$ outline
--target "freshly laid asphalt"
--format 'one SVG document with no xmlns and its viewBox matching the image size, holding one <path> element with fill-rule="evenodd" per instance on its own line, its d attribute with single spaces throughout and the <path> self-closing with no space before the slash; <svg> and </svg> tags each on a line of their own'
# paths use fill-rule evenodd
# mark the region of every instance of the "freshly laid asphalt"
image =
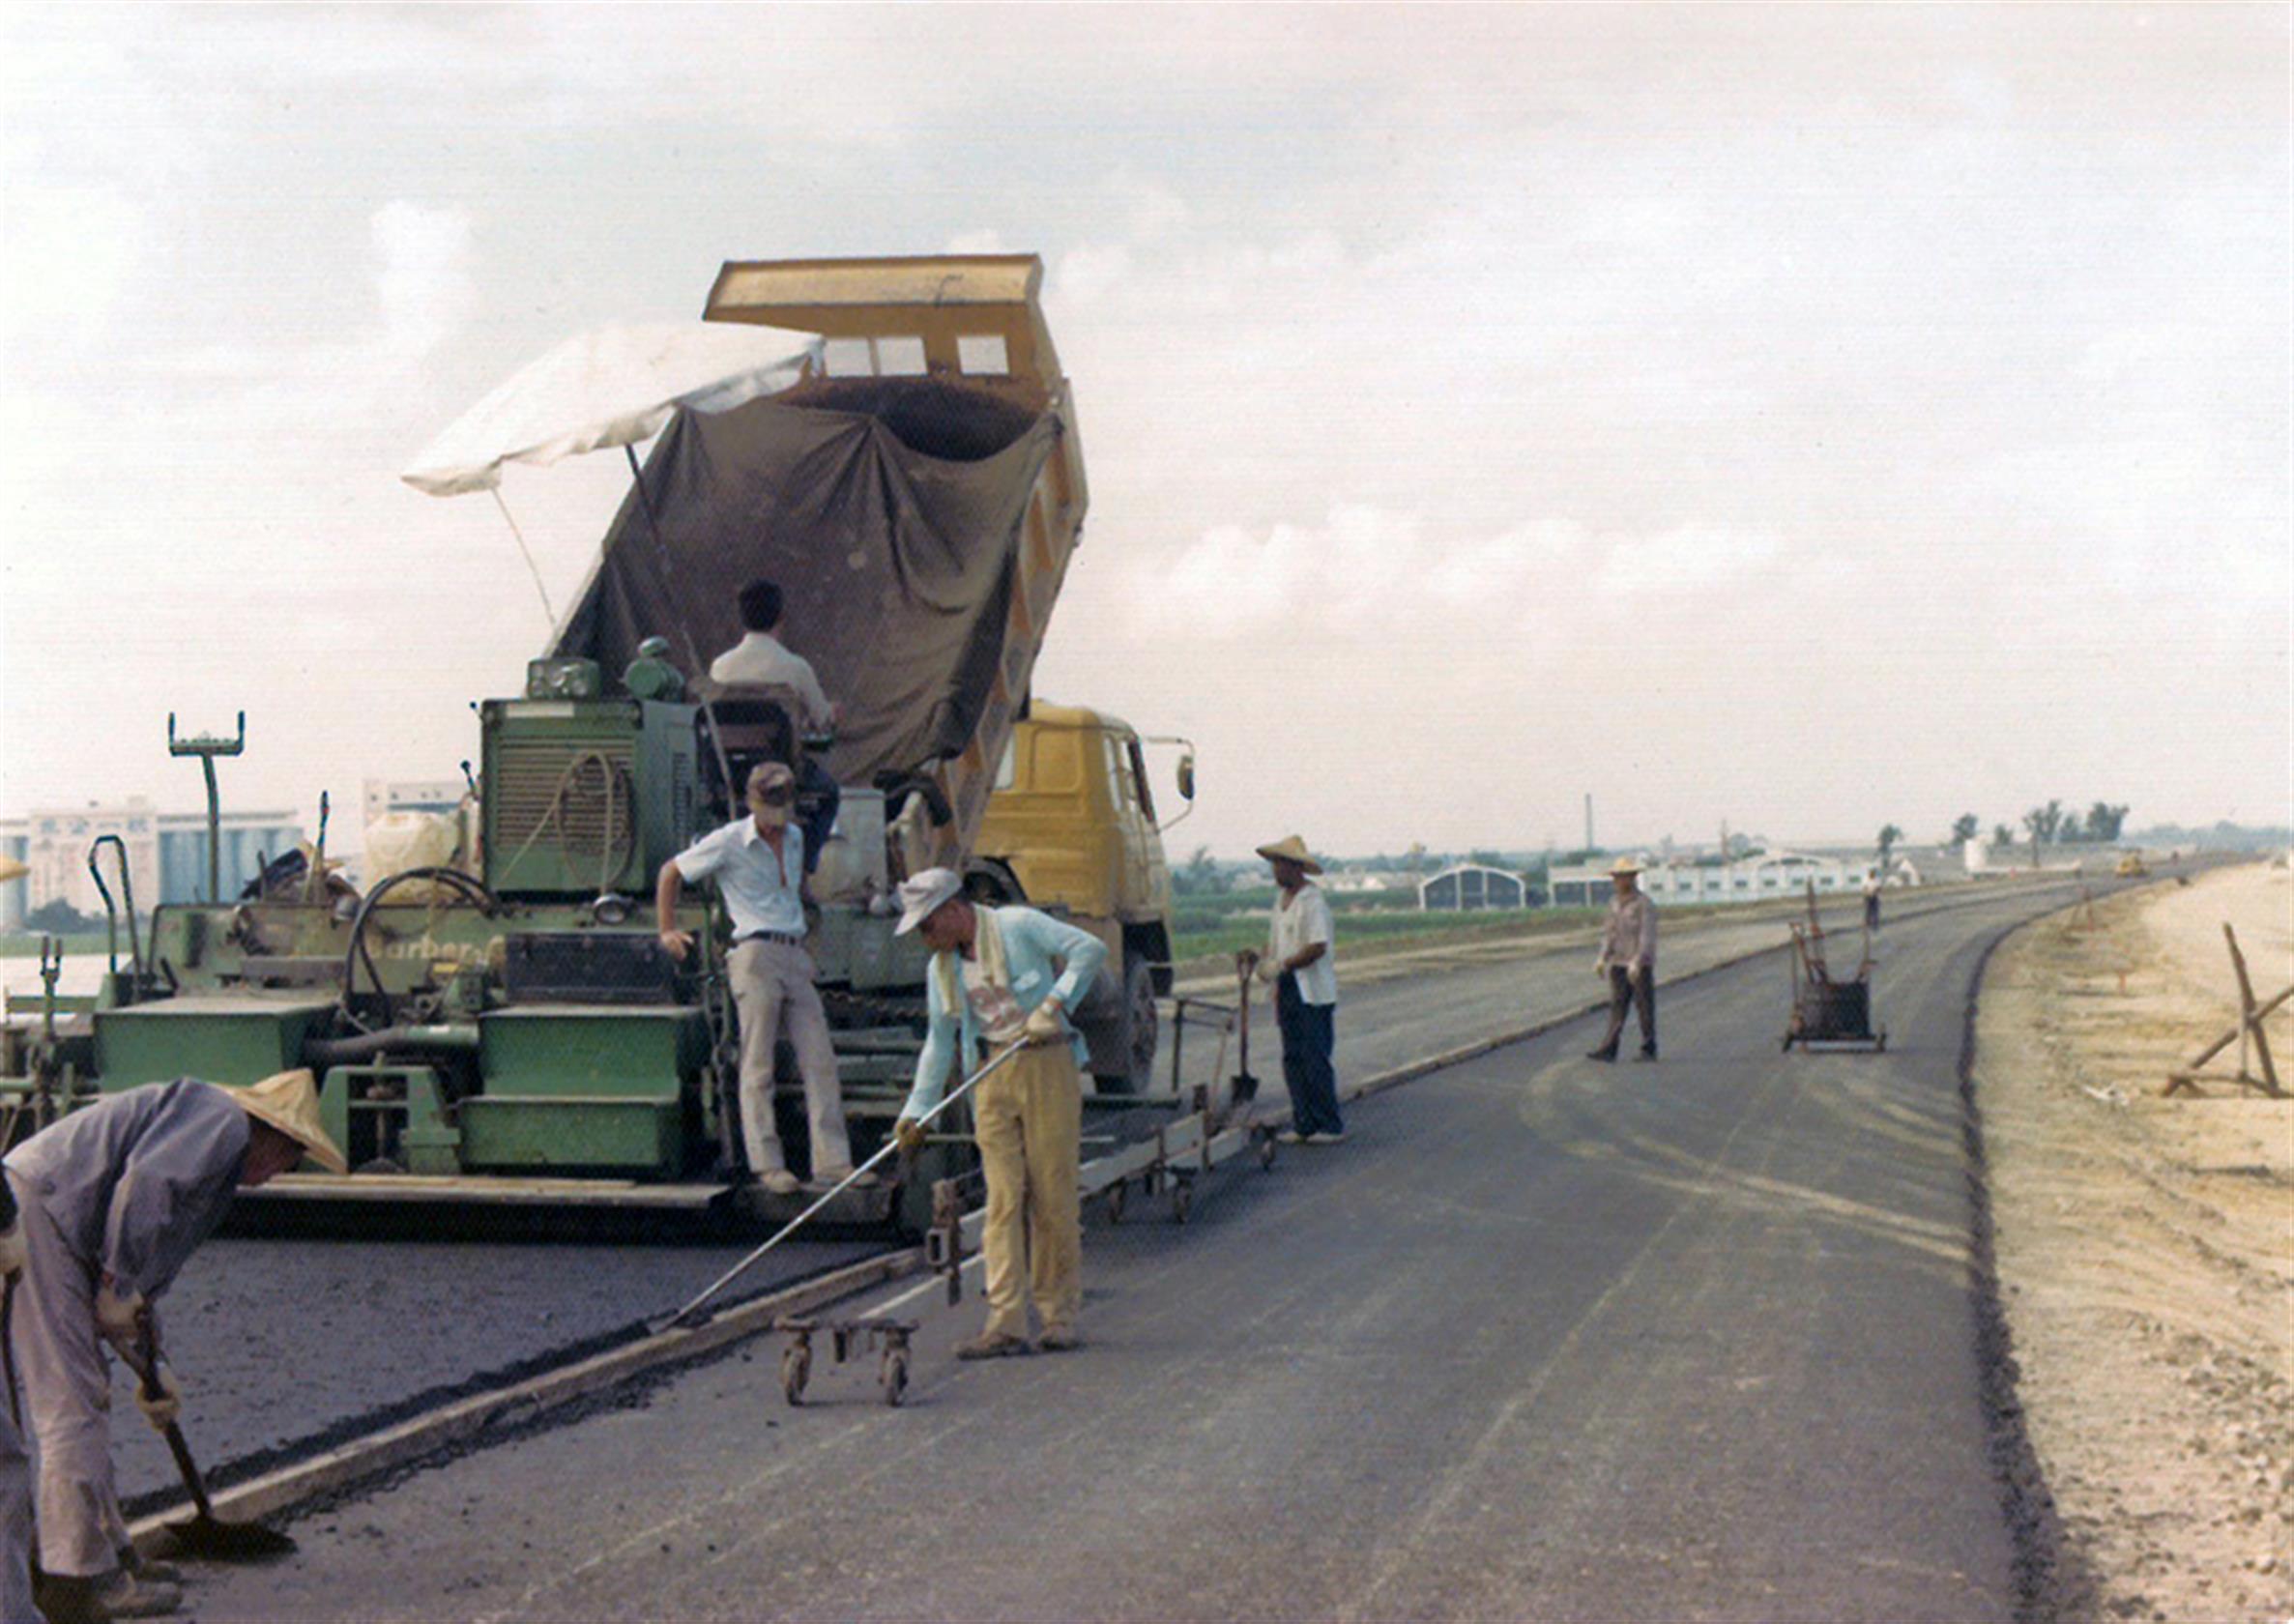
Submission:
<svg viewBox="0 0 2294 1624">
<path fill-rule="evenodd" d="M 226 1484 L 382 1426 L 424 1406 L 590 1351 L 689 1298 L 754 1244 L 594 1245 L 225 1238 L 197 1252 L 161 1306 L 169 1353 L 188 1393 L 185 1425 L 210 1479 Z M 1336 1048 L 1342 1077 L 1359 1078 L 1567 1012 L 1599 995 L 1588 940 L 1477 946 L 1423 958 L 1348 969 Z M 1673 976 L 1784 942 L 1786 925 L 1776 917 L 1719 917 L 1667 934 L 1660 971 Z M 164 1444 L 138 1425 L 115 1428 L 120 1489 L 132 1508 L 174 1498 L 180 1480 Z M 850 1240 L 816 1242 L 799 1237 L 740 1282 L 743 1294 L 833 1267 L 881 1247 Z M 1241 1065 L 1235 1045 L 1221 1053 L 1217 1031 L 1192 1028 L 1181 1045 L 1184 1083 L 1204 1082 Z M 1251 1059 L 1266 1099 L 1282 1098 L 1281 1063 L 1269 1010 L 1261 1002 Z M 1985 901 L 1968 886 L 1891 902 L 1891 914 Z M 1782 1031 L 1786 973 L 1782 956 L 1764 960 L 1774 1022 Z M 1845 923 L 1853 902 L 1828 908 L 1830 922 Z M 2056 884 L 2043 893 L 2058 901 L 2071 892 Z"/>
<path fill-rule="evenodd" d="M 1956 1618 L 2012 1617 L 2014 1545 L 1988 1453 L 1958 1065 L 1975 966 L 2001 930 L 2067 899 L 2025 890 L 1891 924 L 1875 977 L 1885 1055 L 1779 1055 L 1786 988 L 1774 956 L 1705 975 L 1661 998 L 1666 1058 L 1654 1066 L 1588 1061 L 1589 1018 L 1354 1105 L 1345 1147 L 1288 1152 L 1269 1174 L 1236 1162 L 1198 1197 L 1191 1225 L 1089 1214 L 1084 1351 L 971 1366 L 948 1355 L 980 1313 L 925 1296 L 908 1407 L 877 1403 L 874 1362 L 817 1366 L 807 1406 L 784 1406 L 769 1343 L 665 1379 L 631 1402 L 416 1472 L 299 1522 L 303 1553 L 276 1568 L 195 1574 L 191 1604 L 203 1618 Z"/>
</svg>

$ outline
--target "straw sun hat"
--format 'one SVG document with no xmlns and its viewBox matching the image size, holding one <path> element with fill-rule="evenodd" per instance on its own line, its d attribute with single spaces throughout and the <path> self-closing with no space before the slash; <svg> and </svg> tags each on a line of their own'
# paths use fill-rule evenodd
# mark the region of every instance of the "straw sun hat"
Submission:
<svg viewBox="0 0 2294 1624">
<path fill-rule="evenodd" d="M 1308 874 L 1320 874 L 1323 869 L 1311 856 L 1301 836 L 1293 833 L 1280 841 L 1256 848 L 1257 855 L 1269 859 L 1285 859 L 1298 864 Z"/>
<path fill-rule="evenodd" d="M 304 1146 L 311 1158 L 337 1174 L 348 1173 L 347 1160 L 321 1124 L 313 1073 L 306 1068 L 276 1074 L 250 1086 L 228 1089 L 235 1100 L 250 1116 L 290 1137 Z"/>
</svg>

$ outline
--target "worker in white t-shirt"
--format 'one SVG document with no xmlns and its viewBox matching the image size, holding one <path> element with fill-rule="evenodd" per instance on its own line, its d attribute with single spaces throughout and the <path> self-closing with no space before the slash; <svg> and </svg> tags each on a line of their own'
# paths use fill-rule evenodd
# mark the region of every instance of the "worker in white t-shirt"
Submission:
<svg viewBox="0 0 2294 1624">
<path fill-rule="evenodd" d="M 828 699 L 810 662 L 782 644 L 774 634 L 782 618 L 783 598 L 780 588 L 770 580 L 757 579 L 741 589 L 738 599 L 744 634 L 740 642 L 714 658 L 709 676 L 719 684 L 785 687 L 796 694 L 801 714 L 797 718 L 804 734 L 815 736 L 832 733 L 838 719 L 837 710 Z"/>
<path fill-rule="evenodd" d="M 1334 931 L 1327 900 L 1307 876 L 1322 872 L 1300 836 L 1294 835 L 1256 850 L 1270 865 L 1279 892 L 1270 916 L 1269 946 L 1254 967 L 1260 979 L 1272 983 L 1283 1048 L 1284 1075 L 1292 1105 L 1292 1127 L 1277 1137 L 1285 1143 L 1315 1146 L 1342 1144 L 1348 1135 L 1340 1112 L 1332 1058 L 1337 983 L 1333 960 Z"/>
</svg>

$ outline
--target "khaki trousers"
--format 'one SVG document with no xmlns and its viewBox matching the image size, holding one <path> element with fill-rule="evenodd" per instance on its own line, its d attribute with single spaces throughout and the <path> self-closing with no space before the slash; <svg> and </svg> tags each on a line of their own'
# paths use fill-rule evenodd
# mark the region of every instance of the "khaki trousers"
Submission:
<svg viewBox="0 0 2294 1624">
<path fill-rule="evenodd" d="M 1078 1180 L 1082 1087 L 1072 1052 L 1064 1043 L 1030 1048 L 977 1086 L 972 1098 L 976 1139 L 988 1189 L 983 1228 L 989 1333 L 1027 1337 L 1031 1295 L 1046 1329 L 1074 1330 L 1081 1303 L 1081 1227 Z"/>
<path fill-rule="evenodd" d="M 130 1542 L 115 1493 L 109 1436 L 111 1375 L 95 1324 L 91 1271 L 68 1249 L 61 1232 L 25 1182 L 14 1181 L 27 1251 L 27 1267 L 17 1283 L 10 1318 L 11 1348 L 37 1466 L 37 1511 L 40 1561 L 44 1572 L 55 1577 L 95 1578 L 119 1566 L 117 1552 Z"/>
<path fill-rule="evenodd" d="M 744 1146 L 750 1171 L 761 1175 L 786 1168 L 773 1110 L 775 1041 L 784 1024 L 798 1060 L 807 1102 L 812 1176 L 849 1172 L 853 1165 L 832 1042 L 809 955 L 799 943 L 752 940 L 734 946 L 728 960 L 729 982 L 738 1012 L 740 1040 L 740 1097 Z"/>
</svg>

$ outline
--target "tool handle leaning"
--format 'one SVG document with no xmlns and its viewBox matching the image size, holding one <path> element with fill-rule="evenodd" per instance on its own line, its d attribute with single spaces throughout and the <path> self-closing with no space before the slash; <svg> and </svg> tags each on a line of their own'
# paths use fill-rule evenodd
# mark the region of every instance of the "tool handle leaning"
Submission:
<svg viewBox="0 0 2294 1624">
<path fill-rule="evenodd" d="M 897 1151 L 897 1138 L 888 1138 L 884 1146 L 838 1184 L 827 1192 L 673 1315 L 649 1323 L 648 1330 L 653 1334 L 692 1322 L 695 1314 L 864 1174 Z M 1016 1041 L 990 1059 L 917 1119 L 918 1125 L 926 1125 L 1029 1045 Z"/>
<path fill-rule="evenodd" d="M 137 1312 L 136 1357 L 129 1362 L 145 1399 L 156 1400 L 164 1395 L 159 1380 L 160 1351 L 156 1319 L 148 1303 Z M 201 1474 L 178 1424 L 170 1421 L 162 1432 L 185 1484 L 201 1518 L 213 1519 L 212 1505 Z"/>
</svg>

